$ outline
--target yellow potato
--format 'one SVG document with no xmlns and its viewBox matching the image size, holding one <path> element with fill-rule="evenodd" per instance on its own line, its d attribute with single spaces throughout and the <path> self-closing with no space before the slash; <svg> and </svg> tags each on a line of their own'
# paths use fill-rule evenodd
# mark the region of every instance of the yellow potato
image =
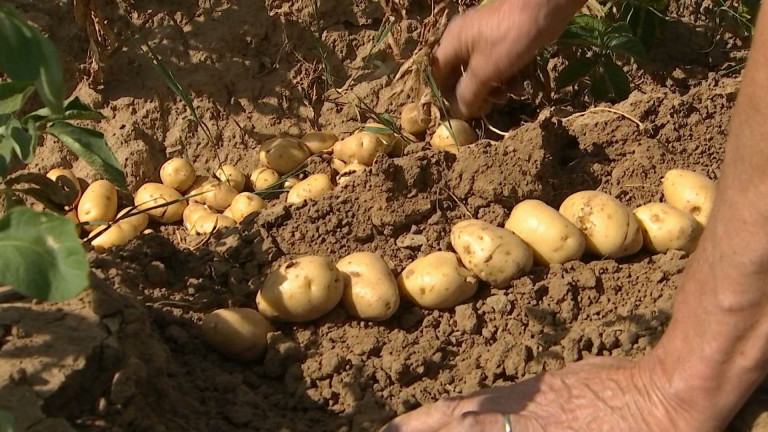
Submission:
<svg viewBox="0 0 768 432">
<path fill-rule="evenodd" d="M 160 171 L 160 177 L 163 184 L 176 190 L 182 192 L 190 188 L 196 179 L 195 169 L 189 161 L 181 158 L 173 158 L 162 164 Z"/>
<path fill-rule="evenodd" d="M 366 320 L 379 321 L 388 319 L 395 313 L 399 305 L 399 295 L 397 282 L 388 266 L 381 256 L 375 253 L 367 252 L 358 252 L 347 256 L 339 261 L 336 266 L 344 278 L 344 293 L 342 299 L 342 304 L 350 315 Z"/>
<path fill-rule="evenodd" d="M 291 189 L 300 183 L 301 181 L 302 180 L 295 176 L 293 176 L 286 179 L 283 184 L 283 188 L 286 189 Z"/>
<path fill-rule="evenodd" d="M 292 322 L 304 322 L 316 319 L 333 309 L 340 302 L 344 289 L 344 282 L 340 273 L 333 264 L 327 258 L 318 256 L 305 256 L 285 263 L 268 275 L 257 295 L 257 308 L 266 318 Z"/>
<path fill-rule="evenodd" d="M 242 192 L 245 185 L 245 174 L 236 167 L 232 165 L 221 165 L 215 173 L 215 177 L 224 183 L 228 184 L 238 192 Z"/>
<path fill-rule="evenodd" d="M 83 193 L 77 208 L 77 213 L 78 219 L 81 223 L 98 221 L 109 222 L 113 220 L 117 212 L 117 190 L 115 186 L 106 180 L 98 180 L 91 184 Z M 98 227 L 94 225 L 84 225 L 85 231 L 92 231 Z"/>
<path fill-rule="evenodd" d="M 210 213 L 202 213 L 194 220 L 194 224 L 189 231 L 191 235 L 210 234 L 223 228 L 236 226 L 237 222 L 233 219 L 222 214 Z"/>
<path fill-rule="evenodd" d="M 442 309 L 454 307 L 473 296 L 478 286 L 478 281 L 471 272 L 462 266 L 456 254 L 449 252 L 436 252 L 417 259 L 407 266 L 397 280 L 401 295 L 420 307 L 428 309 Z"/>
<path fill-rule="evenodd" d="M 433 147 L 442 149 L 454 153 L 458 153 L 460 147 L 466 146 L 477 142 L 478 136 L 475 130 L 465 121 L 457 119 L 452 119 L 447 122 L 442 122 L 433 135 L 430 142 Z M 447 125 L 450 124 L 457 141 L 455 142 Z"/>
<path fill-rule="evenodd" d="M 274 184 L 279 181 L 280 175 L 275 171 L 269 168 L 262 167 L 256 168 L 250 176 L 251 185 L 255 191 L 261 191 L 266 189 Z"/>
<path fill-rule="evenodd" d="M 94 248 L 97 252 L 102 252 L 108 248 L 126 244 L 138 235 L 147 227 L 149 220 L 149 216 L 145 213 L 139 213 L 117 222 L 110 227 L 104 226 L 99 227 L 88 237 L 93 239 L 91 243 Z M 132 209 L 125 209 L 117 215 L 118 218 Z"/>
<path fill-rule="evenodd" d="M 213 184 L 217 182 L 217 180 L 213 179 L 209 176 L 205 175 L 198 175 L 192 185 L 184 192 L 184 196 L 193 196 L 187 200 L 191 203 L 196 203 L 205 204 L 205 199 L 204 195 L 199 195 L 205 188 L 205 187 Z"/>
<path fill-rule="evenodd" d="M 75 225 L 76 232 L 78 236 L 81 234 L 82 229 L 80 225 L 79 226 L 80 221 L 78 220 L 76 208 L 68 212 L 64 215 L 66 218 L 71 220 Z"/>
<path fill-rule="evenodd" d="M 530 271 L 533 264 L 533 254 L 529 247 L 516 235 L 510 231 L 479 220 L 465 220 L 455 225 L 452 229 L 450 236 L 451 243 L 464 266 L 484 281 L 495 287 L 508 287 L 512 280 L 521 276 Z"/>
<path fill-rule="evenodd" d="M 259 153 L 261 164 L 274 170 L 280 174 L 287 174 L 293 171 L 303 164 L 311 155 L 310 149 L 302 142 L 296 138 L 288 137 L 278 137 L 265 142 L 262 145 Z"/>
<path fill-rule="evenodd" d="M 216 212 L 203 204 L 197 203 L 190 203 L 184 211 L 182 217 L 184 226 L 189 232 L 193 231 L 196 224 L 197 219 L 204 214 L 216 214 Z"/>
<path fill-rule="evenodd" d="M 337 172 L 341 172 L 346 166 L 347 164 L 344 162 L 334 157 L 332 157 L 330 163 L 331 167 Z"/>
<path fill-rule="evenodd" d="M 382 152 L 391 155 L 398 156 L 402 156 L 405 145 L 405 143 L 401 137 L 386 126 L 379 123 L 367 123 L 363 128 L 364 131 L 378 135 L 386 145 Z"/>
<path fill-rule="evenodd" d="M 317 154 L 325 151 L 331 149 L 338 140 L 338 136 L 330 132 L 323 131 L 319 132 L 309 132 L 300 140 L 308 147 L 312 154 Z"/>
<path fill-rule="evenodd" d="M 244 192 L 237 195 L 232 202 L 229 208 L 223 214 L 229 216 L 239 223 L 249 215 L 265 208 L 266 204 L 263 199 L 252 193 Z M 229 211 L 231 215 L 227 215 L 227 211 Z"/>
<path fill-rule="evenodd" d="M 236 308 L 234 309 L 219 309 L 205 316 L 201 326 L 203 337 L 208 344 L 221 354 L 234 360 L 245 361 L 257 360 L 263 356 L 267 349 L 267 335 L 275 330 L 269 321 L 255 310 L 247 308 Z"/>
<path fill-rule="evenodd" d="M 586 247 L 589 252 L 601 257 L 618 258 L 630 255 L 639 251 L 643 243 L 642 234 L 637 220 L 629 209 L 616 199 L 609 195 L 598 191 L 582 191 L 571 195 L 562 203 L 559 211 L 583 232 L 586 238 Z"/>
<path fill-rule="evenodd" d="M 292 187 L 288 193 L 287 202 L 293 204 L 301 202 L 308 199 L 317 199 L 333 189 L 329 176 L 321 173 L 312 175 Z"/>
<path fill-rule="evenodd" d="M 378 134 L 362 131 L 354 134 L 341 141 L 337 142 L 334 146 L 334 156 L 338 159 L 346 163 L 358 163 L 364 165 L 371 166 L 379 153 L 386 154 L 390 152 L 391 146 Z"/>
<path fill-rule="evenodd" d="M 404 106 L 401 113 L 401 126 L 403 131 L 415 135 L 419 135 L 424 134 L 431 124 L 431 120 L 430 116 L 425 114 L 418 103 L 409 103 Z"/>
<path fill-rule="evenodd" d="M 79 180 L 70 169 L 51 169 L 46 175 L 46 177 L 55 182 L 68 196 L 71 195 L 72 199 L 67 205 L 67 208 L 76 208 L 79 202 L 82 192 Z"/>
<path fill-rule="evenodd" d="M 205 192 L 202 196 L 206 205 L 218 211 L 223 211 L 230 206 L 232 202 L 238 193 L 236 189 L 228 184 L 223 182 L 215 182 L 203 186 L 202 189 Z"/>
<path fill-rule="evenodd" d="M 231 207 L 229 207 L 224 211 L 223 210 L 222 215 L 230 218 L 234 219 L 231 209 Z"/>
<path fill-rule="evenodd" d="M 361 164 L 356 163 L 352 163 L 347 165 L 344 169 L 340 171 L 337 177 L 337 183 L 340 185 L 348 181 L 351 176 L 367 168 L 366 166 Z"/>
<path fill-rule="evenodd" d="M 177 190 L 159 183 L 146 183 L 137 190 L 134 199 L 134 204 L 141 209 L 148 209 L 163 204 L 170 203 L 183 197 Z M 165 224 L 176 222 L 182 219 L 183 213 L 187 206 L 186 201 L 179 201 L 172 204 L 154 209 L 147 212 L 153 219 Z"/>
<path fill-rule="evenodd" d="M 679 169 L 674 169 L 667 172 L 662 181 L 662 187 L 665 200 L 671 205 L 689 213 L 703 226 L 706 226 L 716 195 L 716 183 L 712 180 L 702 175 L 691 171 Z"/>
<path fill-rule="evenodd" d="M 673 249 L 692 253 L 695 249 L 702 230 L 700 225 L 691 214 L 665 203 L 650 203 L 633 210 L 641 228 L 645 247 L 652 252 L 663 253 Z"/>
<path fill-rule="evenodd" d="M 521 202 L 514 207 L 505 225 L 505 229 L 511 231 L 529 245 L 537 262 L 543 265 L 560 264 L 573 260 L 578 260 L 585 251 L 585 238 L 581 231 L 572 223 L 556 210 L 550 207 L 542 201 L 530 199 Z"/>
</svg>

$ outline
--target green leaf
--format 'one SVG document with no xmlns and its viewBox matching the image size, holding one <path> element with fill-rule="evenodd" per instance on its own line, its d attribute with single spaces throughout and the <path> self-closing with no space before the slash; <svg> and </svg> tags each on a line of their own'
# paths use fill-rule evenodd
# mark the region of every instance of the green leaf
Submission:
<svg viewBox="0 0 768 432">
<path fill-rule="evenodd" d="M 12 138 L 8 136 L 2 136 L 0 139 L 0 178 L 3 178 L 7 175 L 9 168 L 14 146 L 13 145 Z"/>
<path fill-rule="evenodd" d="M 394 133 L 391 129 L 384 127 L 365 126 L 363 131 L 376 134 L 383 134 Z"/>
<path fill-rule="evenodd" d="M 36 83 L 37 92 L 40 97 L 48 108 L 55 114 L 60 114 L 64 112 L 63 102 L 64 98 L 64 93 L 63 74 L 59 55 L 51 41 L 44 37 L 38 33 L 37 36 L 41 56 L 40 61 L 41 62 L 39 79 Z"/>
<path fill-rule="evenodd" d="M 579 57 L 572 60 L 561 70 L 556 79 L 556 89 L 561 89 L 569 86 L 588 76 L 597 64 L 597 60 L 591 57 Z"/>
<path fill-rule="evenodd" d="M 5 410 L 0 410 L 0 432 L 14 432 L 15 426 L 15 420 L 13 415 L 9 412 Z"/>
<path fill-rule="evenodd" d="M 604 74 L 606 81 L 614 96 L 618 101 L 622 101 L 628 98 L 631 90 L 629 79 L 623 69 L 613 61 L 606 61 L 603 65 Z"/>
<path fill-rule="evenodd" d="M 606 78 L 603 74 L 599 69 L 595 69 L 590 77 L 590 93 L 595 101 L 605 101 L 609 99 L 610 95 L 610 90 L 608 86 Z"/>
<path fill-rule="evenodd" d="M 23 118 L 22 123 L 27 124 L 30 122 L 41 123 L 50 123 L 62 120 L 101 120 L 105 118 L 102 114 L 89 106 L 77 97 L 75 97 L 65 102 L 63 114 L 55 115 L 50 109 L 46 107 L 29 114 Z"/>
<path fill-rule="evenodd" d="M 576 26 L 591 29 L 599 33 L 605 33 L 608 29 L 609 25 L 606 21 L 600 18 L 587 14 L 578 14 L 573 17 L 570 26 Z"/>
<path fill-rule="evenodd" d="M 32 161 L 37 144 L 27 130 L 23 128 L 19 121 L 14 118 L 12 118 L 5 126 L 4 134 L 6 138 L 9 138 L 13 148 L 18 156 L 24 163 L 28 163 Z"/>
<path fill-rule="evenodd" d="M 63 121 L 59 121 L 50 125 L 46 131 L 60 140 L 77 155 L 95 169 L 108 180 L 120 188 L 126 189 L 126 179 L 122 168 L 106 142 L 102 133 L 88 128 L 79 127 Z"/>
<path fill-rule="evenodd" d="M 9 82 L 0 82 L 0 114 L 5 114 L 14 113 L 22 108 L 27 99 L 34 89 L 33 84 L 28 82 L 13 81 Z"/>
<path fill-rule="evenodd" d="M 40 46 L 35 34 L 36 30 L 27 24 L 19 13 L 9 5 L 3 4 L 0 7 L 0 47 L 0 71 L 4 72 L 11 80 L 17 81 L 36 82 L 39 78 L 41 63 Z"/>
<path fill-rule="evenodd" d="M 592 29 L 576 26 L 568 26 L 558 39 L 558 43 L 571 45 L 596 47 L 600 46 L 600 34 Z"/>
<path fill-rule="evenodd" d="M 639 60 L 645 60 L 647 56 L 645 49 L 640 41 L 632 35 L 620 34 L 610 34 L 605 36 L 605 46 L 611 51 L 625 54 Z"/>
<path fill-rule="evenodd" d="M 76 296 L 88 286 L 89 266 L 82 246 L 75 229 L 75 224 L 65 217 L 49 213 L 39 213 L 25 207 L 16 207 L 0 219 L 0 263 L 0 282 L 10 285 L 16 290 L 28 296 L 42 300 L 59 301 Z"/>
<path fill-rule="evenodd" d="M 79 186 L 73 183 L 70 179 L 65 176 L 60 176 L 55 179 L 51 179 L 42 174 L 31 172 L 23 172 L 15 175 L 4 182 L 7 187 L 13 187 L 22 184 L 30 184 L 36 186 L 34 193 L 29 194 L 36 198 L 42 196 L 45 200 L 39 200 L 52 203 L 54 205 L 46 207 L 59 211 L 62 211 L 66 205 L 73 203 L 77 198 L 79 194 Z M 22 189 L 21 192 L 26 193 L 28 189 Z"/>
</svg>

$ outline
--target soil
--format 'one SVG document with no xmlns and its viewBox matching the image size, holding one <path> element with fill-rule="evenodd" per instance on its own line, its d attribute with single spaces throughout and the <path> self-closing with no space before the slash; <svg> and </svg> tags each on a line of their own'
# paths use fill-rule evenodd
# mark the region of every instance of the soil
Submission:
<svg viewBox="0 0 768 432">
<path fill-rule="evenodd" d="M 382 323 L 358 322 L 339 308 L 310 324 L 277 324 L 264 361 L 243 364 L 225 360 L 202 342 L 198 325 L 206 313 L 220 307 L 253 306 L 255 294 L 268 271 L 290 259 L 311 253 L 337 259 L 356 251 L 378 251 L 397 274 L 416 257 L 438 250 L 452 250 L 447 236 L 453 223 L 471 216 L 501 226 L 514 204 L 532 197 L 556 206 L 571 193 L 586 189 L 604 190 L 631 207 L 661 199 L 660 178 L 670 168 L 689 168 L 717 179 L 726 141 L 729 118 L 740 83 L 739 70 L 729 71 L 744 56 L 741 40 L 712 26 L 717 8 L 711 1 L 672 2 L 669 14 L 680 19 L 666 26 L 648 64 L 630 69 L 636 88 L 628 100 L 610 107 L 625 115 L 599 109 L 570 115 L 585 102 L 574 94 L 548 108 L 538 104 L 530 121 L 507 118 L 504 122 L 522 124 L 503 139 L 486 130 L 486 139 L 455 154 L 433 150 L 423 143 L 410 144 L 401 158 L 384 158 L 319 200 L 286 206 L 284 196 L 270 200 L 268 208 L 234 228 L 206 237 L 190 237 L 179 227 L 157 226 L 126 246 L 91 255 L 92 287 L 74 300 L 53 304 L 6 300 L 0 313 L 0 405 L 14 413 L 19 431 L 373 431 L 398 414 L 445 397 L 511 383 L 596 355 L 638 358 L 655 346 L 671 317 L 674 293 L 688 258 L 683 252 L 538 267 L 503 290 L 482 286 L 475 297 L 451 311 L 429 311 L 404 303 L 394 317 Z M 315 14 L 311 2 L 294 0 L 242 1 L 121 0 L 110 6 L 88 1 L 74 3 L 92 9 L 85 26 L 77 23 L 72 2 L 11 1 L 60 46 L 70 90 L 108 117 L 98 124 L 125 168 L 131 188 L 158 179 L 158 168 L 167 158 L 186 154 L 200 172 L 210 172 L 221 162 L 234 164 L 247 173 L 258 165 L 258 143 L 277 134 L 300 135 L 318 127 L 345 136 L 361 124 L 351 104 L 330 103 L 325 85 L 322 50 L 333 87 L 345 87 L 378 111 L 393 113 L 418 95 L 394 75 L 423 42 L 437 39 L 442 23 L 428 2 L 341 0 L 321 2 Z M 194 98 L 199 116 L 210 125 L 221 147 L 207 140 L 135 44 L 144 38 Z M 768 387 L 760 387 L 730 426 L 732 432 L 768 430 Z M 91 180 L 95 174 L 52 139 L 41 146 L 32 170 L 71 166 L 77 174 Z M 391 47 L 375 48 L 375 37 L 386 17 L 395 17 Z M 325 154 L 311 158 L 308 171 L 332 173 Z M 371 51 L 380 59 L 375 69 L 359 73 Z"/>
</svg>

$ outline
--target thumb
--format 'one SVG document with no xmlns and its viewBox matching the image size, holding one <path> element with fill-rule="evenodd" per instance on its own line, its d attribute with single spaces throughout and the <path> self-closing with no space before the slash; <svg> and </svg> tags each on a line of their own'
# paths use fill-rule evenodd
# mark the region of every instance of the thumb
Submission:
<svg viewBox="0 0 768 432">
<path fill-rule="evenodd" d="M 452 110 L 455 115 L 462 118 L 474 118 L 479 117 L 486 113 L 490 107 L 488 103 L 488 99 L 491 92 L 497 85 L 493 80 L 492 76 L 479 67 L 471 65 L 459 80 L 456 86 L 455 101 L 452 101 Z"/>
</svg>

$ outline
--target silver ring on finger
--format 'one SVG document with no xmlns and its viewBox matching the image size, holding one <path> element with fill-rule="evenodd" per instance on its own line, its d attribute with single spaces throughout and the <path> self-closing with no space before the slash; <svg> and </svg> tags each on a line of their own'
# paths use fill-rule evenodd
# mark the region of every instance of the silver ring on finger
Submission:
<svg viewBox="0 0 768 432">
<path fill-rule="evenodd" d="M 510 414 L 503 414 L 504 423 L 505 427 L 505 432 L 512 432 L 512 422 Z"/>
</svg>

